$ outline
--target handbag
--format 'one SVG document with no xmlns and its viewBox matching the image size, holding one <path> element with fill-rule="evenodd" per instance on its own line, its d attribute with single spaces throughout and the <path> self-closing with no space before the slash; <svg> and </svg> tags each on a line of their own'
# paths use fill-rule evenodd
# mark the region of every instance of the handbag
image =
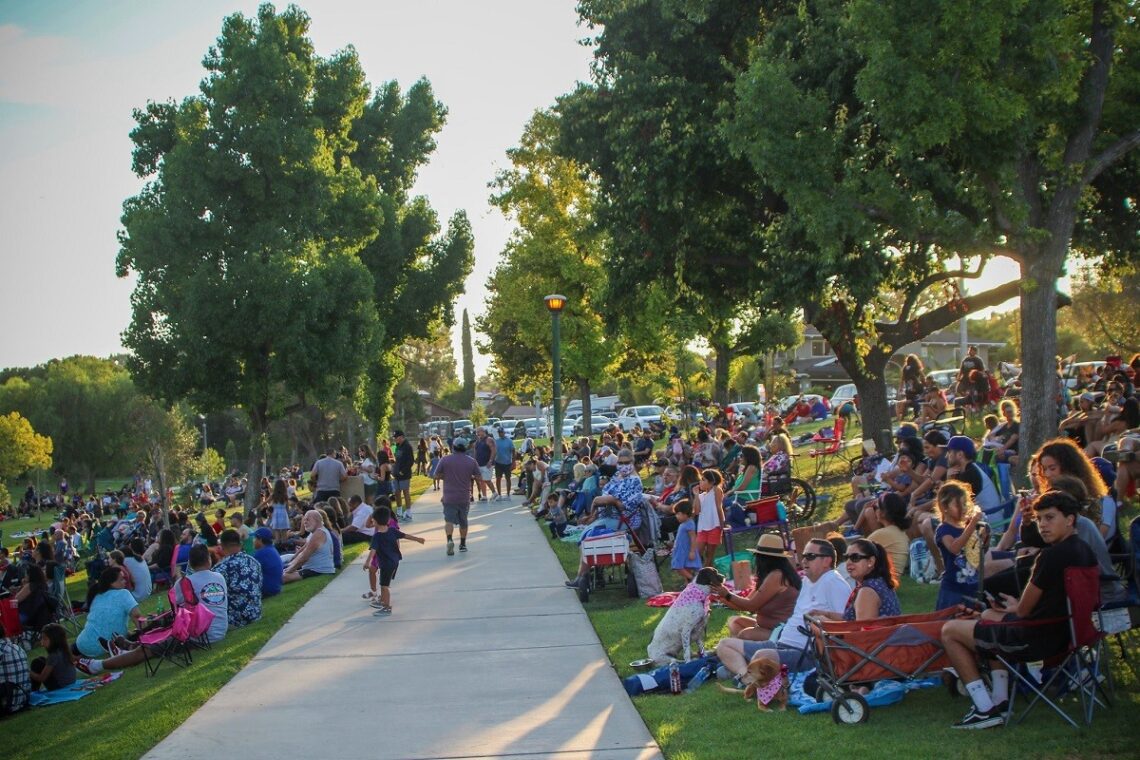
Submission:
<svg viewBox="0 0 1140 760">
<path fill-rule="evenodd" d="M 183 601 L 181 605 L 177 603 L 173 585 L 168 591 L 168 599 L 171 605 L 172 624 L 171 629 L 174 637 L 183 642 L 202 635 L 207 631 L 215 616 L 213 612 L 200 603 L 189 580 L 184 576 L 179 580 Z M 174 578 L 177 561 L 177 552 L 173 552 L 171 562 L 171 577 Z"/>
<path fill-rule="evenodd" d="M 173 617 L 172 632 L 176 638 L 183 641 L 200 636 L 207 631 L 215 617 L 214 613 L 199 602 L 188 579 L 184 577 L 180 582 L 184 602 L 174 608 Z M 169 591 L 171 598 L 174 591 Z"/>
</svg>

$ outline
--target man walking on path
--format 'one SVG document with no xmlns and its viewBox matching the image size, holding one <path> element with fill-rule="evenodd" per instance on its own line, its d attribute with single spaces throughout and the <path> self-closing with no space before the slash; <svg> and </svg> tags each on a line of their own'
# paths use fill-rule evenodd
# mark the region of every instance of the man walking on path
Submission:
<svg viewBox="0 0 1140 760">
<path fill-rule="evenodd" d="M 403 506 L 403 511 L 399 518 L 406 521 L 411 521 L 410 481 L 413 473 L 415 454 L 412 446 L 407 440 L 403 430 L 395 430 L 393 437 L 397 445 L 394 454 L 395 464 L 393 470 L 394 476 L 393 490 L 397 509 Z"/>
<path fill-rule="evenodd" d="M 478 500 L 482 502 L 487 501 L 486 492 L 490 486 L 493 490 L 492 469 L 495 448 L 484 428 L 478 428 L 476 432 L 476 441 L 474 447 L 474 458 L 480 469 L 479 491 L 480 495 Z M 495 494 L 495 500 L 498 501 L 498 494 Z"/>
<path fill-rule="evenodd" d="M 438 463 L 436 473 L 442 480 L 442 499 L 447 545 L 447 555 L 452 556 L 455 552 L 453 534 L 454 526 L 458 525 L 460 538 L 459 552 L 467 552 L 466 540 L 468 531 L 468 516 L 471 500 L 471 483 L 473 478 L 483 487 L 480 468 L 474 459 L 466 455 L 467 443 L 466 439 L 456 438 L 452 445 L 453 453 L 443 457 Z"/>
<path fill-rule="evenodd" d="M 343 463 L 334 457 L 331 449 L 317 461 L 312 468 L 311 474 L 315 477 L 316 482 L 313 503 L 325 501 L 332 497 L 340 495 L 341 484 L 347 477 L 347 471 Z"/>
<path fill-rule="evenodd" d="M 508 438 L 504 429 L 501 426 L 498 430 L 498 436 L 495 441 L 496 452 L 495 457 L 495 487 L 499 494 L 495 499 L 509 500 L 511 491 L 511 475 L 516 458 L 516 451 L 512 440 Z M 506 489 L 502 487 L 501 480 L 504 476 L 506 480 Z"/>
</svg>

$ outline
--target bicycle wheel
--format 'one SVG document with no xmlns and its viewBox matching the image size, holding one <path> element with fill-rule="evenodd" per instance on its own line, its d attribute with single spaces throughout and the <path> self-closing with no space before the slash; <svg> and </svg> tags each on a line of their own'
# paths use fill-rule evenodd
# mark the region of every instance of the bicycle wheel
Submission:
<svg viewBox="0 0 1140 760">
<path fill-rule="evenodd" d="M 788 514 L 788 521 L 794 525 L 805 525 L 810 524 L 816 508 L 816 494 L 814 488 L 808 481 L 800 478 L 792 478 L 790 482 L 792 486 L 786 506 Z"/>
</svg>

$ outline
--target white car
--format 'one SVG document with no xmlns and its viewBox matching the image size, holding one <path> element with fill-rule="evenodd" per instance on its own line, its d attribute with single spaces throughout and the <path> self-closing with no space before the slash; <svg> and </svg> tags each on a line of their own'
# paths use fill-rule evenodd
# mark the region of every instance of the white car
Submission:
<svg viewBox="0 0 1140 760">
<path fill-rule="evenodd" d="M 656 405 L 646 405 L 644 406 L 633 406 L 622 409 L 618 415 L 617 424 L 624 432 L 631 432 L 635 426 L 646 427 L 651 423 L 661 424 L 664 409 Z"/>
<path fill-rule="evenodd" d="M 849 383 L 839 386 L 831 397 L 830 402 L 831 408 L 834 409 L 849 401 L 854 401 L 857 394 L 856 384 Z"/>
<path fill-rule="evenodd" d="M 592 435 L 604 432 L 614 421 L 604 416 L 596 415 L 591 418 L 589 434 Z M 574 435 L 588 434 L 583 430 L 583 417 L 574 421 L 573 428 Z"/>
</svg>

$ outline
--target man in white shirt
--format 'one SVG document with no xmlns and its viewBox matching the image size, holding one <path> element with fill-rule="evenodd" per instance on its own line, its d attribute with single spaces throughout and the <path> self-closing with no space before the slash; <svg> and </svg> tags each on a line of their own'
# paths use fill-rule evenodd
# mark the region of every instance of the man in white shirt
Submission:
<svg viewBox="0 0 1140 760">
<path fill-rule="evenodd" d="M 352 523 L 344 528 L 341 533 L 343 544 L 348 545 L 355 543 L 370 541 L 376 530 L 372 527 L 366 527 L 374 508 L 362 501 L 359 496 L 353 495 L 349 500 L 349 506 L 352 510 Z"/>
<path fill-rule="evenodd" d="M 717 657 L 730 675 L 743 676 L 752 657 L 761 650 L 775 650 L 782 665 L 786 665 L 790 672 L 805 671 L 816 667 L 814 651 L 806 650 L 807 638 L 800 630 L 805 614 L 813 610 L 843 612 L 852 587 L 835 571 L 836 552 L 831 543 L 820 538 L 809 541 L 802 556 L 802 564 L 805 575 L 794 610 L 784 626 L 777 641 L 755 642 L 732 638 L 721 639 L 716 648 Z"/>
</svg>

